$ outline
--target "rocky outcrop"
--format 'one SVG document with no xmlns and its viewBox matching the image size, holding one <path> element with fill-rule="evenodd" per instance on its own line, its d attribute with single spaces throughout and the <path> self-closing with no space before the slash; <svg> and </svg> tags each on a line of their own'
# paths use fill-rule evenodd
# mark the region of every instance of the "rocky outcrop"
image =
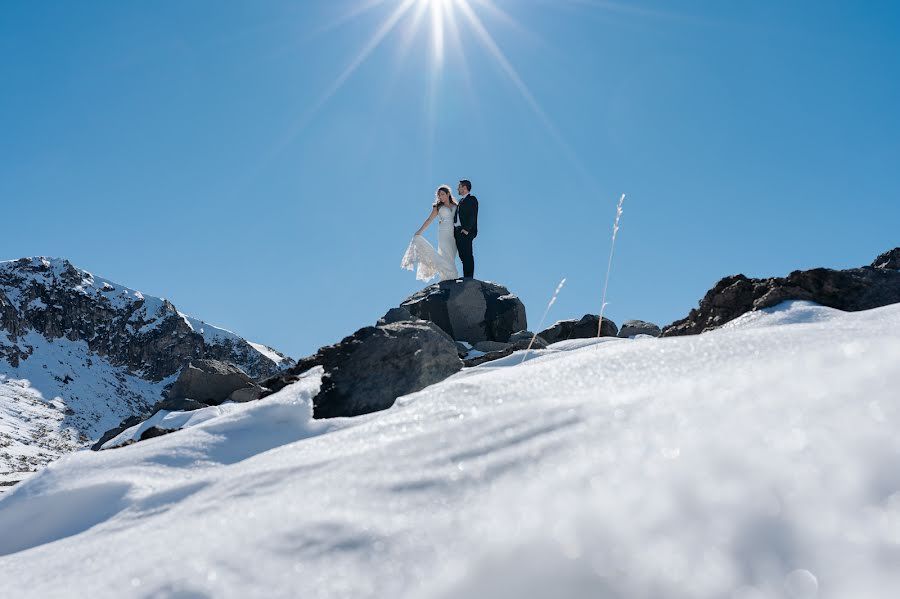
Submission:
<svg viewBox="0 0 900 599">
<path fill-rule="evenodd" d="M 602 327 L 599 327 L 599 315 L 586 314 L 579 320 L 566 320 L 558 321 L 550 327 L 537 334 L 549 344 L 564 340 L 572 339 L 593 338 L 598 336 L 598 329 L 601 336 L 617 336 L 618 328 L 613 321 L 604 317 Z"/>
<path fill-rule="evenodd" d="M 401 305 L 414 317 L 432 322 L 457 341 L 465 341 L 472 344 L 483 341 L 507 342 L 512 334 L 528 327 L 524 304 L 504 286 L 471 278 L 445 281 L 429 286 L 405 300 Z"/>
<path fill-rule="evenodd" d="M 168 389 L 167 396 L 172 399 L 181 398 L 190 399 L 210 405 L 218 405 L 235 395 L 245 401 L 258 398 L 261 390 L 247 374 L 235 365 L 213 360 L 191 360 L 182 370 L 174 384 Z"/>
<path fill-rule="evenodd" d="M 788 300 L 807 300 L 829 307 L 847 311 L 865 310 L 900 302 L 900 272 L 896 268 L 900 259 L 900 248 L 896 248 L 878 257 L 871 266 L 844 270 L 835 270 L 824 268 L 792 272 L 786 277 L 752 279 L 740 274 L 723 278 L 704 296 L 697 308 L 692 310 L 686 318 L 675 322 L 663 329 L 663 336 L 696 334 L 716 328 L 747 312 L 767 308 Z"/>
<path fill-rule="evenodd" d="M 33 331 L 50 340 L 62 338 L 86 343 L 90 351 L 104 358 L 114 366 L 122 366 L 150 381 L 159 381 L 175 374 L 187 360 L 209 358 L 236 364 L 255 378 L 269 376 L 294 363 L 273 350 L 264 353 L 238 336 L 182 314 L 167 300 L 153 297 L 97 277 L 61 259 L 25 258 L 0 264 L 0 357 L 15 367 L 32 353 L 26 335 Z"/>
<path fill-rule="evenodd" d="M 461 369 L 463 365 L 458 356 L 456 344 L 447 334 L 432 323 L 421 321 L 404 321 L 361 329 L 336 344 L 322 348 L 314 355 L 299 361 L 297 365 L 285 373 L 262 382 L 270 394 L 296 381 L 301 374 L 316 366 L 325 368 L 320 391 L 313 400 L 313 414 L 315 418 L 325 418 L 360 415 L 386 409 L 392 406 L 397 397 L 418 391 L 443 380 Z"/>
<path fill-rule="evenodd" d="M 621 328 L 618 333 L 618 337 L 623 338 L 629 338 L 638 335 L 647 335 L 657 337 L 661 336 L 661 329 L 656 324 L 640 320 L 628 320 L 623 323 Z"/>
<path fill-rule="evenodd" d="M 900 270 L 900 247 L 891 250 L 880 255 L 873 261 L 872 266 L 875 268 L 891 270 Z"/>
</svg>

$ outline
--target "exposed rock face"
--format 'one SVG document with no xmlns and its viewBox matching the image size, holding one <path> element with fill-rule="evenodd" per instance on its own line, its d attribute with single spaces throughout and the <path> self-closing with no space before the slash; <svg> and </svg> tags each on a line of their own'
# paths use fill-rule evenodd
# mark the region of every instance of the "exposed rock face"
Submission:
<svg viewBox="0 0 900 599">
<path fill-rule="evenodd" d="M 602 327 L 599 327 L 599 315 L 587 314 L 579 320 L 560 320 L 550 327 L 537 334 L 549 344 L 564 340 L 572 339 L 593 338 L 598 336 L 598 327 L 602 336 L 617 336 L 618 328 L 614 322 L 604 317 Z"/>
<path fill-rule="evenodd" d="M 621 338 L 627 338 L 639 335 L 648 335 L 658 337 L 661 335 L 661 330 L 659 326 L 649 322 L 638 320 L 628 320 L 623 323 L 618 335 Z"/>
<path fill-rule="evenodd" d="M 880 255 L 873 261 L 872 266 L 876 268 L 892 270 L 896 270 L 900 269 L 900 247 L 891 250 Z"/>
<path fill-rule="evenodd" d="M 16 261 L 0 263 L 0 357 L 15 367 L 30 355 L 30 347 L 24 337 L 33 330 L 48 339 L 66 338 L 71 341 L 84 341 L 92 352 L 107 359 L 113 366 L 122 366 L 150 381 L 159 381 L 176 373 L 187 360 L 209 358 L 237 364 L 254 378 L 270 376 L 292 362 L 286 359 L 276 362 L 236 335 L 181 314 L 169 300 L 155 298 L 99 278 L 74 266 L 65 259 L 24 258 Z"/>
<path fill-rule="evenodd" d="M 317 365 L 325 368 L 321 389 L 313 401 L 314 418 L 324 418 L 359 415 L 386 409 L 392 406 L 396 398 L 414 392 L 441 381 L 463 368 L 454 341 L 432 323 L 421 321 L 409 321 L 363 328 L 334 345 L 321 348 L 315 355 L 302 360 L 288 372 L 261 383 L 273 393 L 297 380 L 298 376 Z"/>
<path fill-rule="evenodd" d="M 460 279 L 440 282 L 429 286 L 405 300 L 401 305 L 415 317 L 432 322 L 451 336 L 454 340 L 475 343 L 482 341 L 507 342 L 512 334 L 528 327 L 524 304 L 503 286 L 473 279 Z"/>
<path fill-rule="evenodd" d="M 250 377 L 239 368 L 233 365 L 214 360 L 191 360 L 182 370 L 178 378 L 169 390 L 167 394 L 169 398 L 186 398 L 212 405 L 218 405 L 229 399 L 232 394 L 238 391 L 247 390 L 251 392 L 257 387 Z M 256 396 L 260 395 L 257 390 Z"/>
<path fill-rule="evenodd" d="M 675 322 L 663 329 L 663 336 L 695 334 L 714 329 L 747 312 L 767 308 L 788 300 L 808 300 L 829 307 L 847 311 L 861 311 L 900 302 L 900 272 L 896 268 L 900 259 L 900 247 L 878 256 L 872 266 L 843 270 L 820 268 L 804 271 L 795 271 L 784 277 L 761 279 L 752 279 L 740 274 L 723 278 L 701 300 L 698 308 L 692 310 L 686 318 Z"/>
</svg>

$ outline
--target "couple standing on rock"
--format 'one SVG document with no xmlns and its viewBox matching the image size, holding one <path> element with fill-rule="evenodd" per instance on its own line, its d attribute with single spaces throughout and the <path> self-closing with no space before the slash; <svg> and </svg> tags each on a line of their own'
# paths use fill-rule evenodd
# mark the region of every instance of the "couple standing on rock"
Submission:
<svg viewBox="0 0 900 599">
<path fill-rule="evenodd" d="M 401 267 L 410 270 L 416 269 L 416 279 L 426 281 L 438 275 L 441 281 L 457 279 L 458 273 L 455 260 L 458 253 L 463 266 L 463 278 L 474 278 L 474 266 L 473 241 L 478 233 L 478 199 L 470 193 L 473 185 L 467 180 L 461 180 L 458 185 L 459 201 L 455 200 L 448 185 L 442 185 L 437 189 L 431 213 L 423 224 L 415 234 L 401 261 Z M 439 218 L 438 247 L 437 251 L 421 234 L 435 219 Z"/>
</svg>

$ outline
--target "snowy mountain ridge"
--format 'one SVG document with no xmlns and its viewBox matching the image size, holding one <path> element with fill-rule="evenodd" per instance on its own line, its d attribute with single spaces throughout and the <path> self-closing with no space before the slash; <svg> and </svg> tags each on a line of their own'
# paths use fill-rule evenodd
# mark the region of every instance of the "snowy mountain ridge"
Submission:
<svg viewBox="0 0 900 599">
<path fill-rule="evenodd" d="M 561 342 L 523 357 L 522 352 L 463 372 L 401 399 L 389 410 L 352 418 L 313 421 L 311 401 L 322 381 L 319 369 L 262 401 L 157 415 L 179 420 L 183 430 L 116 450 L 68 454 L 0 498 L 0 575 L 4 591 L 23 599 L 65 597 L 73 591 L 94 597 L 353 597 L 538 599 L 548 597 L 798 599 L 859 597 L 893 599 L 900 582 L 900 395 L 900 304 L 851 314 L 797 300 L 739 317 L 725 327 L 702 335 L 670 338 L 584 339 Z"/>
<path fill-rule="evenodd" d="M 71 264 L 68 260 L 38 257 L 0 262 L 0 488 L 28 472 L 90 442 L 128 416 L 142 412 L 159 399 L 164 388 L 173 381 L 184 362 L 192 358 L 212 358 L 234 363 L 253 377 L 266 377 L 294 362 L 266 345 L 249 342 L 233 333 L 184 314 L 166 299 L 158 298 L 96 276 Z"/>
</svg>

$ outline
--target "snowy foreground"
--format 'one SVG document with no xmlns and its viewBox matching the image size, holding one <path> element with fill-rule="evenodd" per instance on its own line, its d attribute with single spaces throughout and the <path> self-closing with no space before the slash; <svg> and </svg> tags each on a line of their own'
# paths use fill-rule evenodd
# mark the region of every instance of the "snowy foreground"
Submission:
<svg viewBox="0 0 900 599">
<path fill-rule="evenodd" d="M 192 428 L 117 450 L 71 453 L 0 498 L 0 594 L 11 597 L 119 597 L 682 598 L 896 598 L 900 581 L 900 305 L 852 314 L 796 302 L 743 317 L 721 330 L 696 337 L 563 342 L 520 365 L 521 354 L 460 373 L 445 382 L 401 399 L 389 411 L 351 419 L 311 422 L 309 399 L 319 385 L 318 372 L 262 402 L 212 408 L 190 416 L 160 416 L 191 421 Z"/>
</svg>

